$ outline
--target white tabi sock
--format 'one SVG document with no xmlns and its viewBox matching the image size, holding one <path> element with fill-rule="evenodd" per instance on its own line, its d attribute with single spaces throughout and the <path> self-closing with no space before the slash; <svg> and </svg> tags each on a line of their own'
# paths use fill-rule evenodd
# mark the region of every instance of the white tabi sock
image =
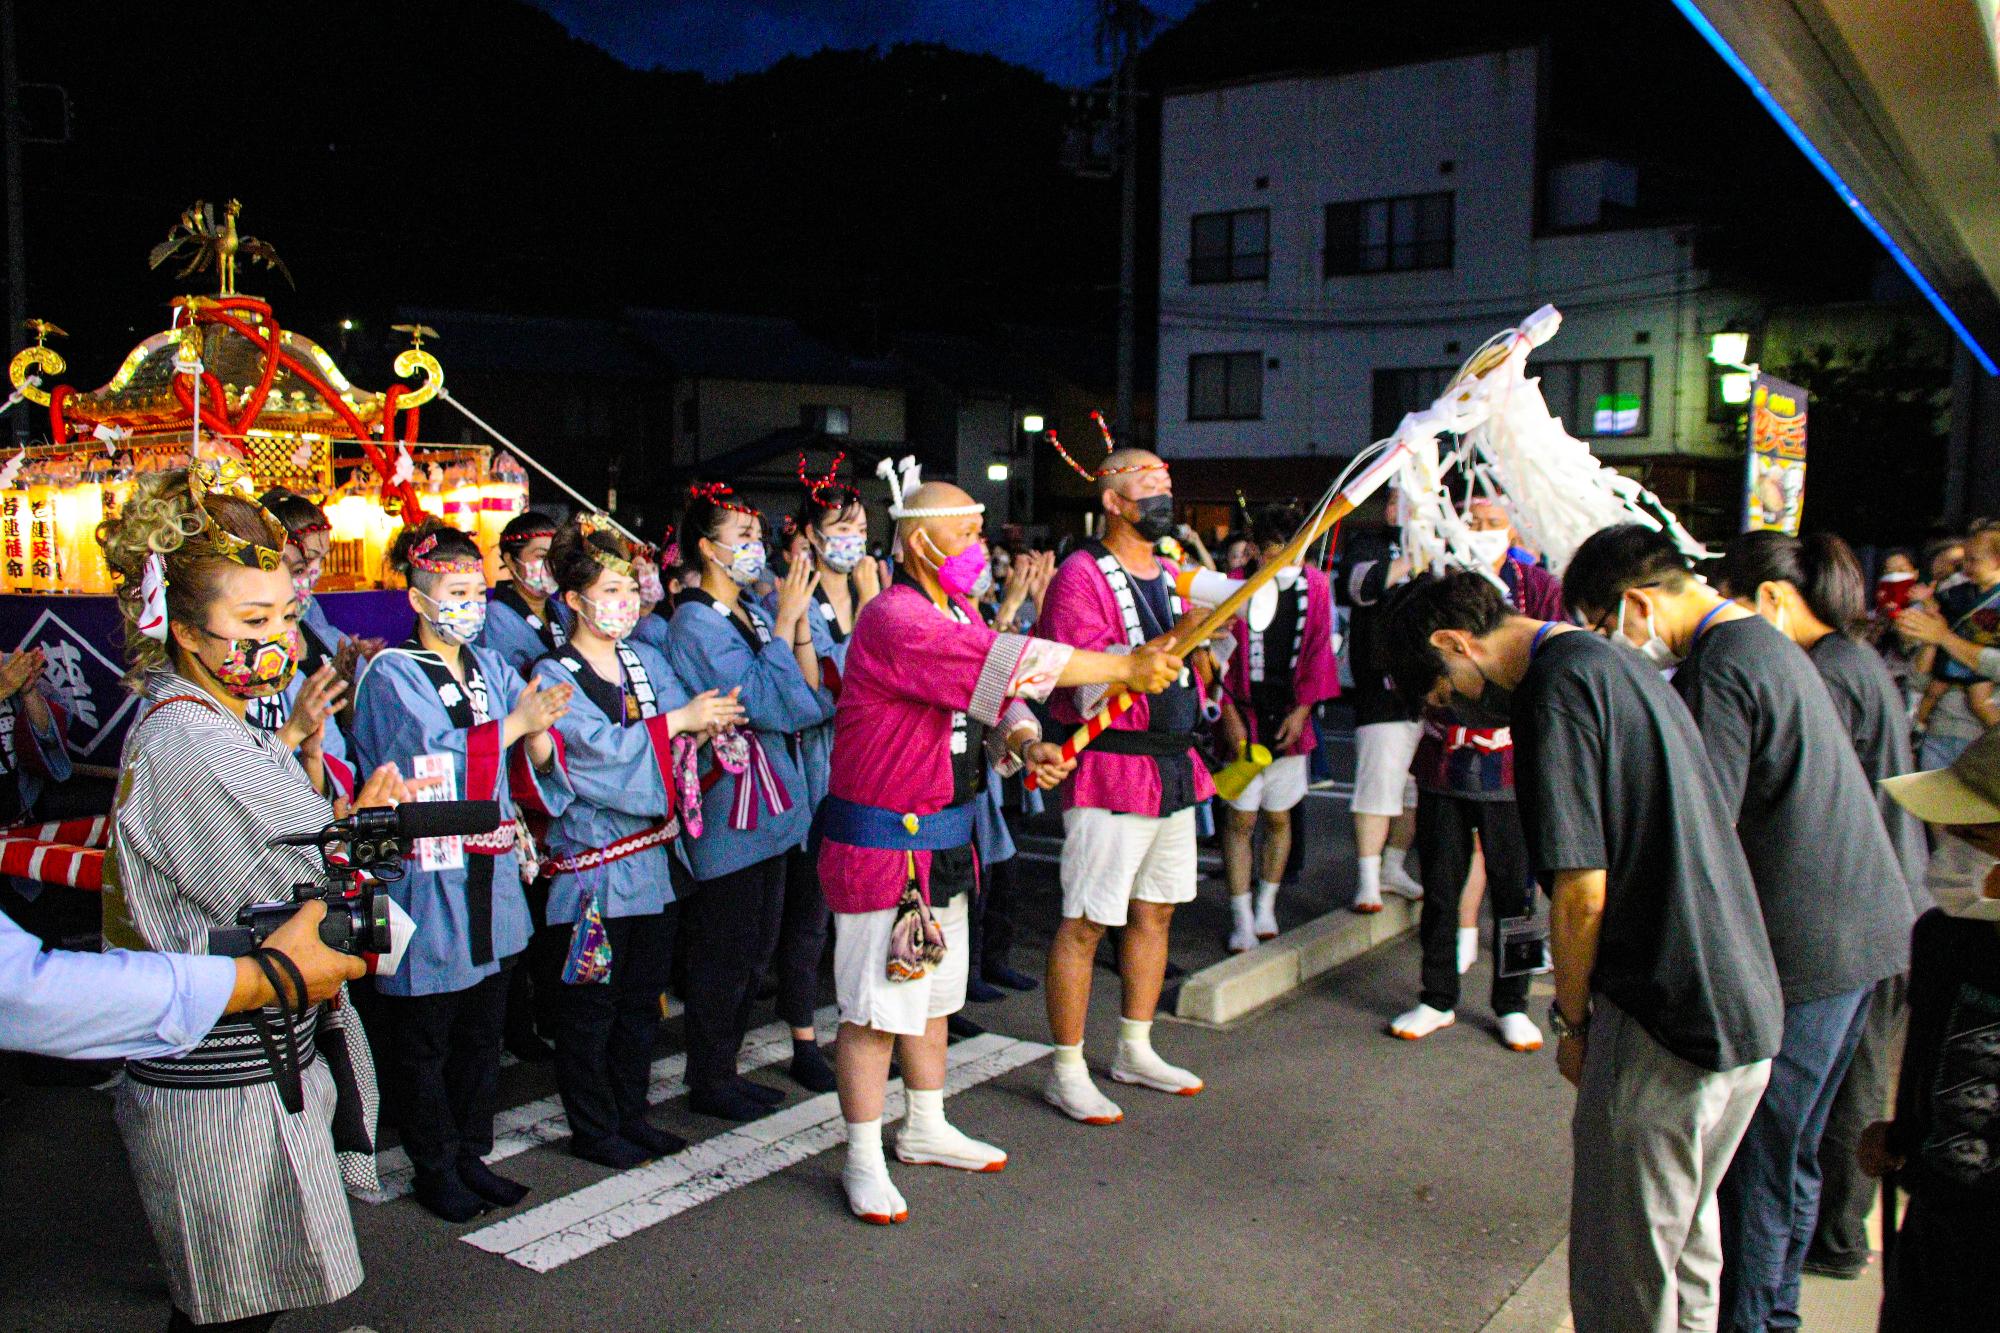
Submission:
<svg viewBox="0 0 2000 1333">
<path fill-rule="evenodd" d="M 1113 1125 L 1122 1119 L 1122 1110 L 1099 1091 L 1091 1077 L 1082 1053 L 1082 1044 L 1055 1045 L 1050 1074 L 1044 1090 L 1044 1099 L 1073 1119 L 1089 1124 Z"/>
<path fill-rule="evenodd" d="M 1258 936 L 1255 925 L 1251 894 L 1246 894 L 1232 895 L 1230 899 L 1233 927 L 1226 946 L 1231 953 L 1241 953 L 1256 948 L 1258 941 Z"/>
<path fill-rule="evenodd" d="M 1359 874 L 1359 897 L 1364 900 L 1372 898 L 1379 900 L 1383 856 L 1359 856 L 1357 863 Z"/>
<path fill-rule="evenodd" d="M 1275 915 L 1275 902 L 1280 890 L 1280 884 L 1260 880 L 1255 891 L 1254 929 L 1260 939 L 1272 938 L 1279 933 Z"/>
<path fill-rule="evenodd" d="M 865 1122 L 846 1122 L 848 1145 L 842 1180 L 851 1210 L 857 1218 L 873 1224 L 886 1225 L 907 1220 L 908 1206 L 890 1179 L 882 1147 L 880 1118 Z"/>
<path fill-rule="evenodd" d="M 908 1110 L 904 1125 L 897 1138 L 897 1155 L 904 1163 L 938 1165 L 976 1172 L 995 1172 L 1003 1169 L 1008 1157 L 1004 1151 L 965 1135 L 946 1120 L 943 1107 L 944 1091 L 911 1089 L 906 1092 Z"/>
<path fill-rule="evenodd" d="M 1130 1083 L 1180 1095 L 1194 1095 L 1203 1089 L 1203 1081 L 1189 1071 L 1169 1064 L 1154 1051 L 1150 1038 L 1153 1022 L 1121 1018 L 1121 1037 L 1112 1070 L 1113 1081 Z"/>
</svg>

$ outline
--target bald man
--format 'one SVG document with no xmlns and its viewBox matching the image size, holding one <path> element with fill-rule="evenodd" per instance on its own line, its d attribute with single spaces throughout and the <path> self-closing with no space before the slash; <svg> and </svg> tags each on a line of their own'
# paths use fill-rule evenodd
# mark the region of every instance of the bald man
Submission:
<svg viewBox="0 0 2000 1333">
<path fill-rule="evenodd" d="M 958 487 L 934 481 L 899 495 L 889 512 L 897 520 L 898 566 L 892 586 L 867 604 L 855 621 L 836 716 L 828 794 L 817 816 L 819 879 L 834 915 L 836 991 L 841 1020 L 835 1067 L 849 1144 L 842 1180 L 852 1213 L 870 1224 L 906 1221 L 908 1207 L 888 1175 L 880 1136 L 889 1062 L 899 1046 L 909 1112 L 895 1147 L 900 1161 L 984 1172 L 1003 1170 L 1007 1153 L 962 1133 L 943 1118 L 948 1017 L 963 1006 L 969 959 L 968 902 L 977 885 L 972 809 L 984 786 L 989 760 L 1005 775 L 1030 766 L 1044 785 L 1060 784 L 1074 766 L 1046 741 L 1024 700 L 1045 698 L 1058 686 L 1120 685 L 1138 692 L 1159 692 L 1182 672 L 1181 660 L 1153 644 L 1126 655 L 1076 651 L 1065 644 L 988 630 L 968 598 L 987 557 L 981 537 L 983 507 Z"/>
<path fill-rule="evenodd" d="M 1122 994 L 1120 1039 L 1110 1073 L 1115 1081 L 1186 1096 L 1202 1091 L 1202 1079 L 1165 1061 L 1152 1049 L 1151 1028 L 1164 978 L 1173 907 L 1194 897 L 1197 882 L 1195 806 L 1214 792 L 1208 772 L 1193 750 L 1193 733 L 1205 701 L 1199 681 L 1185 670 L 1160 694 L 1138 700 L 1082 753 L 1074 781 L 1064 789 L 1061 921 L 1048 958 L 1047 1005 L 1056 1054 L 1044 1097 L 1061 1112 L 1082 1123 L 1104 1125 L 1121 1121 L 1123 1111 L 1095 1086 L 1081 1052 L 1095 955 L 1107 928 L 1122 927 L 1118 947 Z M 1178 570 L 1155 554 L 1155 544 L 1175 530 L 1171 477 L 1162 460 L 1143 450 L 1123 449 L 1110 453 L 1094 475 L 1105 537 L 1085 544 L 1064 561 L 1045 596 L 1041 632 L 1081 650 L 1132 652 L 1170 632 L 1183 610 L 1172 586 Z M 1075 724 L 1096 713 L 1107 697 L 1103 687 L 1059 691 L 1051 702 L 1058 721 Z"/>
</svg>

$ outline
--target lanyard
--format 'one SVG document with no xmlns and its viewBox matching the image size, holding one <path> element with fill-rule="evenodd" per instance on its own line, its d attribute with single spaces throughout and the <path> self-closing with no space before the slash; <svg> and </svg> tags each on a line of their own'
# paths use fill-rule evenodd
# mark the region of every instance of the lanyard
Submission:
<svg viewBox="0 0 2000 1333">
<path fill-rule="evenodd" d="M 1695 628 L 1691 642 L 1698 642 L 1716 615 L 1731 604 L 1726 601 L 1719 603 L 1703 616 Z"/>
<path fill-rule="evenodd" d="M 1531 642 L 1530 656 L 1531 662 L 1541 649 L 1544 641 L 1556 627 L 1556 622 L 1546 622 L 1538 629 Z"/>
</svg>

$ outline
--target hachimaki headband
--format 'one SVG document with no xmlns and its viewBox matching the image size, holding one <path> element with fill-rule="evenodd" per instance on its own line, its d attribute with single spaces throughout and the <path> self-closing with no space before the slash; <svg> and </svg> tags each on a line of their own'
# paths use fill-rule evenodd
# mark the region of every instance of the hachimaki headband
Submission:
<svg viewBox="0 0 2000 1333">
<path fill-rule="evenodd" d="M 483 572 L 483 561 L 475 555 L 460 555 L 443 558 L 433 558 L 432 554 L 438 546 L 441 533 L 434 532 L 420 540 L 411 547 L 408 558 L 412 567 L 427 573 L 442 575 L 466 572 Z"/>
</svg>

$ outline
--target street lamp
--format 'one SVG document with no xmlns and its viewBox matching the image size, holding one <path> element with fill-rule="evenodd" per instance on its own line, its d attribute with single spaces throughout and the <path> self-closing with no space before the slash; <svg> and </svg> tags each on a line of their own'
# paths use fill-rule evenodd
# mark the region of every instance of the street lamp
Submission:
<svg viewBox="0 0 2000 1333">
<path fill-rule="evenodd" d="M 340 322 L 339 327 L 344 332 L 352 332 L 356 326 L 355 321 L 351 318 L 343 318 Z"/>
<path fill-rule="evenodd" d="M 988 463 L 986 471 L 986 476 L 989 481 L 998 483 L 1007 481 L 1010 474 L 1009 465 L 1003 462 Z"/>
<path fill-rule="evenodd" d="M 1746 364 L 1749 346 L 1749 335 L 1745 332 L 1725 330 L 1711 334 L 1708 358 L 1717 365 L 1739 367 Z"/>
<path fill-rule="evenodd" d="M 1045 427 L 1045 418 L 1040 414 L 1025 414 L 1021 419 L 1021 428 L 1023 432 L 1032 435 L 1041 433 Z"/>
<path fill-rule="evenodd" d="M 1719 396 L 1722 402 L 1729 405 L 1738 406 L 1749 402 L 1753 394 L 1755 375 L 1748 371 L 1731 371 L 1723 374 L 1720 378 Z"/>
</svg>

